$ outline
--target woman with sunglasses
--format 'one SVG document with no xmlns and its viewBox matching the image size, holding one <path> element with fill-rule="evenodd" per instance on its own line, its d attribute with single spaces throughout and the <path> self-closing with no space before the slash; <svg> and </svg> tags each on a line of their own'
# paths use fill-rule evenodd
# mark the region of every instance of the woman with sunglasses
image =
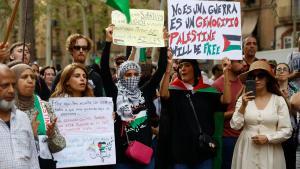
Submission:
<svg viewBox="0 0 300 169">
<path fill-rule="evenodd" d="M 232 162 L 232 169 L 260 168 L 265 169 L 285 169 L 286 165 L 282 148 L 281 143 L 286 140 L 291 136 L 292 130 L 288 106 L 279 89 L 279 86 L 271 71 L 270 65 L 265 61 L 257 61 L 252 63 L 248 71 L 240 75 L 240 79 L 244 82 L 250 79 L 255 80 L 255 84 L 256 92 L 255 97 L 251 91 L 245 93 L 237 100 L 235 111 L 230 122 L 231 127 L 236 130 L 243 129 L 235 146 Z"/>
<path fill-rule="evenodd" d="M 297 130 L 296 117 L 296 113 L 292 113 L 292 111 L 290 111 L 291 124 L 293 128 L 293 130 L 292 137 L 288 139 L 288 140 L 282 143 L 283 148 L 285 156 L 286 164 L 287 169 L 295 169 L 296 167 L 296 151 L 298 142 L 297 141 L 297 136 L 296 132 Z M 291 96 L 295 94 L 298 90 L 296 86 L 295 86 L 291 83 L 288 82 L 288 78 L 290 75 L 290 70 L 289 66 L 285 63 L 278 63 L 275 70 L 276 72 L 276 78 L 279 84 L 280 90 L 281 90 L 284 97 L 288 100 L 290 100 Z"/>
<path fill-rule="evenodd" d="M 114 168 L 117 169 L 154 169 L 154 163 L 153 159 L 149 164 L 141 164 L 124 154 L 128 146 L 128 141 L 137 141 L 151 148 L 152 139 L 151 124 L 150 125 L 151 119 L 155 113 L 155 107 L 153 103 L 153 99 L 156 94 L 156 89 L 160 82 L 165 70 L 167 62 L 167 48 L 161 48 L 158 64 L 158 68 L 150 80 L 140 87 L 138 85 L 141 75 L 141 67 L 133 61 L 126 61 L 121 64 L 118 71 L 118 80 L 116 84 L 114 83 L 110 72 L 109 63 L 109 56 L 112 39 L 113 25 L 110 25 L 106 30 L 106 42 L 101 59 L 101 76 L 106 78 L 103 79 L 105 91 L 108 97 L 112 97 L 113 99 L 117 116 L 116 118 L 115 127 L 116 151 L 117 163 Z"/>
</svg>

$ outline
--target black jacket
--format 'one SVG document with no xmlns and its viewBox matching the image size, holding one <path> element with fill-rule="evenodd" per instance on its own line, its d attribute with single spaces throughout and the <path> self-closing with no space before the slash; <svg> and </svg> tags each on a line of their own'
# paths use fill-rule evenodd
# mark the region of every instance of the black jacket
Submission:
<svg viewBox="0 0 300 169">
<path fill-rule="evenodd" d="M 153 99 L 156 94 L 156 89 L 159 84 L 164 73 L 166 69 L 167 61 L 167 48 L 161 48 L 160 53 L 158 64 L 158 68 L 154 74 L 149 81 L 145 82 L 145 83 L 140 89 L 145 100 L 145 105 L 147 112 L 148 117 L 149 117 L 145 123 L 146 127 L 137 132 L 132 132 L 128 134 L 130 140 L 136 140 L 141 142 L 146 145 L 151 146 L 152 136 L 150 121 L 154 115 L 156 110 L 153 103 Z M 110 72 L 109 63 L 109 58 L 111 43 L 106 42 L 105 47 L 102 54 L 101 61 L 101 76 L 105 78 L 103 80 L 105 91 L 108 97 L 112 97 L 116 111 L 116 101 L 118 93 L 118 89 L 113 80 Z M 126 143 L 126 138 L 124 133 L 122 129 L 122 120 L 118 116 L 115 125 L 115 134 L 117 163 L 134 163 L 125 156 L 125 150 L 127 146 Z"/>
</svg>

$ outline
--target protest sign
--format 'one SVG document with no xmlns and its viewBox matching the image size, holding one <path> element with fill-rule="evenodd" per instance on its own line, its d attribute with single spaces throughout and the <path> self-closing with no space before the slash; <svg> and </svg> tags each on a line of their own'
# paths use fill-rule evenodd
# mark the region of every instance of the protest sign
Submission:
<svg viewBox="0 0 300 169">
<path fill-rule="evenodd" d="M 53 154 L 54 158 L 58 161 L 57 166 L 59 168 L 71 167 L 88 166 L 100 165 L 115 164 L 116 160 L 115 153 L 114 124 L 112 117 L 113 107 L 113 103 L 111 98 L 101 97 L 81 97 L 79 98 L 74 97 L 70 98 L 54 98 L 49 101 L 52 106 L 55 113 L 58 118 L 57 124 L 60 131 L 66 140 L 66 148 L 59 152 Z"/>
<path fill-rule="evenodd" d="M 163 47 L 164 45 L 163 35 L 164 17 L 164 11 L 154 10 L 130 9 L 131 21 L 128 25 L 126 19 L 124 15 L 118 11 L 112 11 L 112 23 L 115 25 L 113 35 L 113 43 L 119 45 L 129 46 L 148 47 Z"/>
<path fill-rule="evenodd" d="M 180 0 L 168 0 L 168 27 L 170 36 L 169 39 L 169 44 L 172 50 L 175 59 L 222 59 L 223 57 L 227 57 L 231 59 L 242 59 L 241 40 L 241 19 L 240 2 L 208 1 L 198 1 L 194 0 L 190 1 Z"/>
</svg>

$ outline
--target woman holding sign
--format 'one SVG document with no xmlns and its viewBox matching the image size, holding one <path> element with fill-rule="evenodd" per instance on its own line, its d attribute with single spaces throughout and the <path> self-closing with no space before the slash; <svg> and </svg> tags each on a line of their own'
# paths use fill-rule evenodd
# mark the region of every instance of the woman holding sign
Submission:
<svg viewBox="0 0 300 169">
<path fill-rule="evenodd" d="M 106 30 L 106 44 L 101 59 L 101 77 L 107 77 L 103 79 L 105 91 L 108 97 L 112 97 L 115 104 L 115 107 L 117 114 L 115 125 L 116 148 L 117 162 L 115 169 L 151 169 L 154 167 L 153 161 L 150 161 L 152 156 L 151 149 L 152 136 L 151 127 L 151 118 L 155 113 L 155 107 L 153 103 L 153 99 L 156 94 L 156 89 L 160 82 L 166 67 L 167 53 L 167 48 L 161 48 L 158 64 L 158 68 L 150 80 L 146 82 L 140 89 L 138 85 L 141 75 L 141 67 L 133 61 L 126 61 L 120 65 L 118 73 L 118 80 L 117 84 L 114 83 L 110 72 L 109 63 L 110 45 L 111 47 L 113 26 L 111 24 Z M 137 145 L 150 151 L 145 151 L 139 152 L 146 158 L 138 159 L 134 158 L 128 151 L 132 142 L 139 144 Z"/>
<path fill-rule="evenodd" d="M 87 71 L 83 64 L 76 63 L 72 63 L 65 67 L 61 75 L 61 77 L 56 87 L 54 93 L 50 96 L 53 97 L 94 97 L 93 90 L 89 87 L 88 83 L 87 76 Z"/>
<path fill-rule="evenodd" d="M 39 160 L 41 169 L 55 168 L 56 163 L 53 159 L 52 153 L 58 152 L 62 150 L 66 145 L 65 139 L 60 133 L 57 127 L 56 123 L 57 119 L 50 105 L 46 102 L 41 100 L 38 96 L 34 94 L 36 76 L 33 71 L 31 67 L 25 64 L 18 64 L 11 67 L 11 70 L 15 72 L 17 80 L 16 89 L 17 93 L 16 100 L 16 104 L 17 108 L 26 113 L 29 117 L 32 122 L 32 126 L 34 135 L 39 144 L 37 144 L 37 149 L 39 153 Z"/>
</svg>

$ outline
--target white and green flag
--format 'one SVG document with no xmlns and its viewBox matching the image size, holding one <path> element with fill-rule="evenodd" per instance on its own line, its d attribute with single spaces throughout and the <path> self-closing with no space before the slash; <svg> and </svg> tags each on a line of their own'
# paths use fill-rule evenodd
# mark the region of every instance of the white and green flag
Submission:
<svg viewBox="0 0 300 169">
<path fill-rule="evenodd" d="M 130 17 L 130 13 L 129 9 L 130 5 L 129 4 L 129 0 L 101 0 L 104 2 L 108 5 L 117 10 L 118 10 L 125 15 L 128 23 L 129 23 L 131 19 Z"/>
</svg>

